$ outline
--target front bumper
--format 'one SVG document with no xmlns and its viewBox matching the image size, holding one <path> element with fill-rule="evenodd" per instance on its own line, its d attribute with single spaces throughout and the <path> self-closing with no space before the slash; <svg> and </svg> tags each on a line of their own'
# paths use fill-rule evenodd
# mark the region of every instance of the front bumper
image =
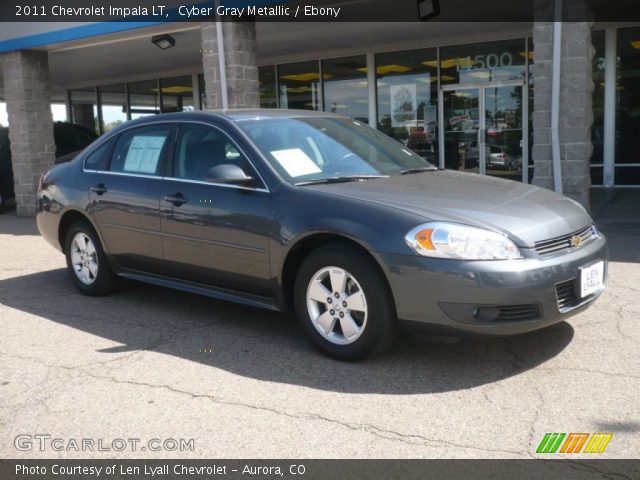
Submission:
<svg viewBox="0 0 640 480">
<path fill-rule="evenodd" d="M 574 251 L 546 258 L 540 257 L 534 252 L 527 252 L 527 258 L 507 261 L 461 261 L 421 257 L 417 255 L 379 254 L 387 274 L 396 305 L 397 313 L 402 325 L 412 330 L 450 331 L 494 335 L 508 335 L 528 332 L 560 322 L 587 308 L 603 291 L 580 300 L 579 294 L 567 303 L 566 292 L 571 293 L 571 280 L 578 284 L 579 268 L 593 264 L 601 260 L 605 261 L 605 283 L 607 275 L 607 241 L 600 233 L 600 237 Z M 512 313 L 502 315 L 502 311 Z"/>
</svg>

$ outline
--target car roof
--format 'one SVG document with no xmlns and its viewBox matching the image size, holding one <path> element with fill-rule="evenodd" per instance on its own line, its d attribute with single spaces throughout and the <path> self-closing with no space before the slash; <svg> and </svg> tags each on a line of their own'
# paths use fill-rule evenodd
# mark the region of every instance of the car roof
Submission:
<svg viewBox="0 0 640 480">
<path fill-rule="evenodd" d="M 317 117 L 323 117 L 344 118 L 340 116 L 332 113 L 307 110 L 279 109 L 207 109 L 195 111 L 166 113 L 145 117 L 128 122 L 126 124 L 138 123 L 136 124 L 153 123 L 157 121 L 197 119 L 210 118 L 223 118 L 232 121 L 259 120 L 275 118 L 294 118 Z"/>
<path fill-rule="evenodd" d="M 221 119 L 232 123 L 246 121 L 257 121 L 269 119 L 296 118 L 309 118 L 313 117 L 320 118 L 347 118 L 342 116 L 327 112 L 321 112 L 306 110 L 280 109 L 207 109 L 201 110 L 165 113 L 147 116 L 129 121 L 106 133 L 103 137 L 109 138 L 128 128 L 168 122 L 195 121 L 203 121 L 215 119 Z"/>
<path fill-rule="evenodd" d="M 235 121 L 250 120 L 258 120 L 272 118 L 292 118 L 315 117 L 340 117 L 332 113 L 309 110 L 281 109 L 228 109 L 226 110 L 216 109 L 203 110 L 204 113 L 209 113 L 218 116 L 223 116 L 231 119 Z"/>
</svg>

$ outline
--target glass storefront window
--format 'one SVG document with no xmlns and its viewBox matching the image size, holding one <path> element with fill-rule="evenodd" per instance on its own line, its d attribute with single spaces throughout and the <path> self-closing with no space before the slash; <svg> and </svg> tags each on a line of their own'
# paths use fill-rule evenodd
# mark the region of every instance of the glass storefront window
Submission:
<svg viewBox="0 0 640 480">
<path fill-rule="evenodd" d="M 105 133 L 122 124 L 127 121 L 125 84 L 117 84 L 99 87 L 100 100 L 102 113 L 101 117 L 103 123 L 102 132 Z"/>
<path fill-rule="evenodd" d="M 640 52 L 640 27 L 619 29 L 617 35 L 618 60 L 617 73 L 616 127 L 615 142 L 616 143 L 614 176 L 616 185 L 640 185 Z"/>
<path fill-rule="evenodd" d="M 512 40 L 452 46 L 441 48 L 441 84 L 480 84 L 501 81 L 525 80 L 526 76 L 525 71 L 527 63 L 526 59 L 525 38 Z"/>
<path fill-rule="evenodd" d="M 438 102 L 437 85 L 437 49 L 424 49 L 380 54 L 375 56 L 377 83 L 378 117 L 378 129 L 399 141 L 434 164 L 438 164 L 437 106 Z"/>
<path fill-rule="evenodd" d="M 71 110 L 73 123 L 81 125 L 99 134 L 97 97 L 95 88 L 85 88 L 70 91 Z"/>
<path fill-rule="evenodd" d="M 591 131 L 593 150 L 591 160 L 591 179 L 592 185 L 603 185 L 603 170 L 602 166 L 603 162 L 604 128 L 604 98 L 605 76 L 605 36 L 604 31 L 596 31 L 592 33 L 592 41 L 595 51 L 592 68 L 593 74 L 594 89 L 592 94 L 593 122 Z"/>
<path fill-rule="evenodd" d="M 309 61 L 297 63 L 278 65 L 280 108 L 316 110 L 321 110 L 321 91 L 319 65 L 318 61 Z"/>
<path fill-rule="evenodd" d="M 160 101 L 158 89 L 158 82 L 155 80 L 146 80 L 148 81 L 133 82 L 128 85 L 130 104 L 131 119 L 139 118 L 160 113 Z"/>
<path fill-rule="evenodd" d="M 322 61 L 322 69 L 324 80 L 323 88 L 324 110 L 357 119 L 368 124 L 369 110 L 366 56 L 358 56 L 332 59 Z"/>
<path fill-rule="evenodd" d="M 260 108 L 277 108 L 276 74 L 275 66 L 266 66 L 258 68 L 259 80 Z"/>
<path fill-rule="evenodd" d="M 204 77 L 204 74 L 198 74 L 199 89 L 200 95 L 200 106 L 202 110 L 206 110 L 207 108 L 206 89 Z"/>
<path fill-rule="evenodd" d="M 535 172 L 534 168 L 533 149 L 534 142 L 533 139 L 533 123 L 534 101 L 534 70 L 533 66 L 534 62 L 534 50 L 533 37 L 528 37 L 527 40 L 528 85 L 524 88 L 528 88 L 528 119 L 524 120 L 528 122 L 528 183 L 532 183 Z"/>
<path fill-rule="evenodd" d="M 187 111 L 191 111 L 195 110 L 193 94 L 192 76 L 182 76 L 159 80 L 162 94 L 161 99 L 161 111 L 164 113 Z"/>
</svg>

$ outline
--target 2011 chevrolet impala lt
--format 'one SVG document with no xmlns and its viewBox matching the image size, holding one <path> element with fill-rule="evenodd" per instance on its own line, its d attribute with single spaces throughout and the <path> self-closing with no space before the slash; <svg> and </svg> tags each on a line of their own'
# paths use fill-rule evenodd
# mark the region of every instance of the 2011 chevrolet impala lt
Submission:
<svg viewBox="0 0 640 480">
<path fill-rule="evenodd" d="M 55 166 L 40 179 L 37 222 L 42 236 L 65 254 L 70 275 L 78 289 L 89 296 L 109 293 L 122 277 L 275 310 L 294 309 L 306 334 L 321 351 L 336 358 L 355 360 L 388 347 L 399 328 L 494 334 L 518 334 L 554 324 L 587 307 L 604 289 L 607 266 L 607 242 L 581 205 L 556 193 L 525 184 L 436 168 L 394 140 L 357 121 L 329 114 L 278 110 L 177 113 L 144 118 L 126 124 L 98 139 L 70 163 Z"/>
</svg>

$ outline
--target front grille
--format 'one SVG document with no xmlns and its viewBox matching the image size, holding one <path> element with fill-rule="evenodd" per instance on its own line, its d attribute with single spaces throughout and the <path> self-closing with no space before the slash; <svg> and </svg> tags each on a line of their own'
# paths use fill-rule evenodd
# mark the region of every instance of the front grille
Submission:
<svg viewBox="0 0 640 480">
<path fill-rule="evenodd" d="M 547 240 L 536 242 L 534 245 L 536 252 L 541 255 L 548 255 L 571 250 L 575 248 L 580 248 L 572 245 L 572 238 L 578 236 L 581 240 L 581 245 L 595 239 L 597 235 L 595 227 L 591 226 L 587 227 L 572 233 Z"/>
<path fill-rule="evenodd" d="M 563 282 L 556 285 L 556 290 L 558 306 L 559 311 L 562 312 L 567 311 L 579 305 L 581 301 L 576 294 L 575 285 L 575 279 Z"/>
<path fill-rule="evenodd" d="M 510 322 L 531 320 L 539 318 L 541 316 L 539 304 L 527 304 L 525 305 L 518 305 L 502 306 L 498 307 L 499 311 L 498 315 L 494 321 Z"/>
</svg>

